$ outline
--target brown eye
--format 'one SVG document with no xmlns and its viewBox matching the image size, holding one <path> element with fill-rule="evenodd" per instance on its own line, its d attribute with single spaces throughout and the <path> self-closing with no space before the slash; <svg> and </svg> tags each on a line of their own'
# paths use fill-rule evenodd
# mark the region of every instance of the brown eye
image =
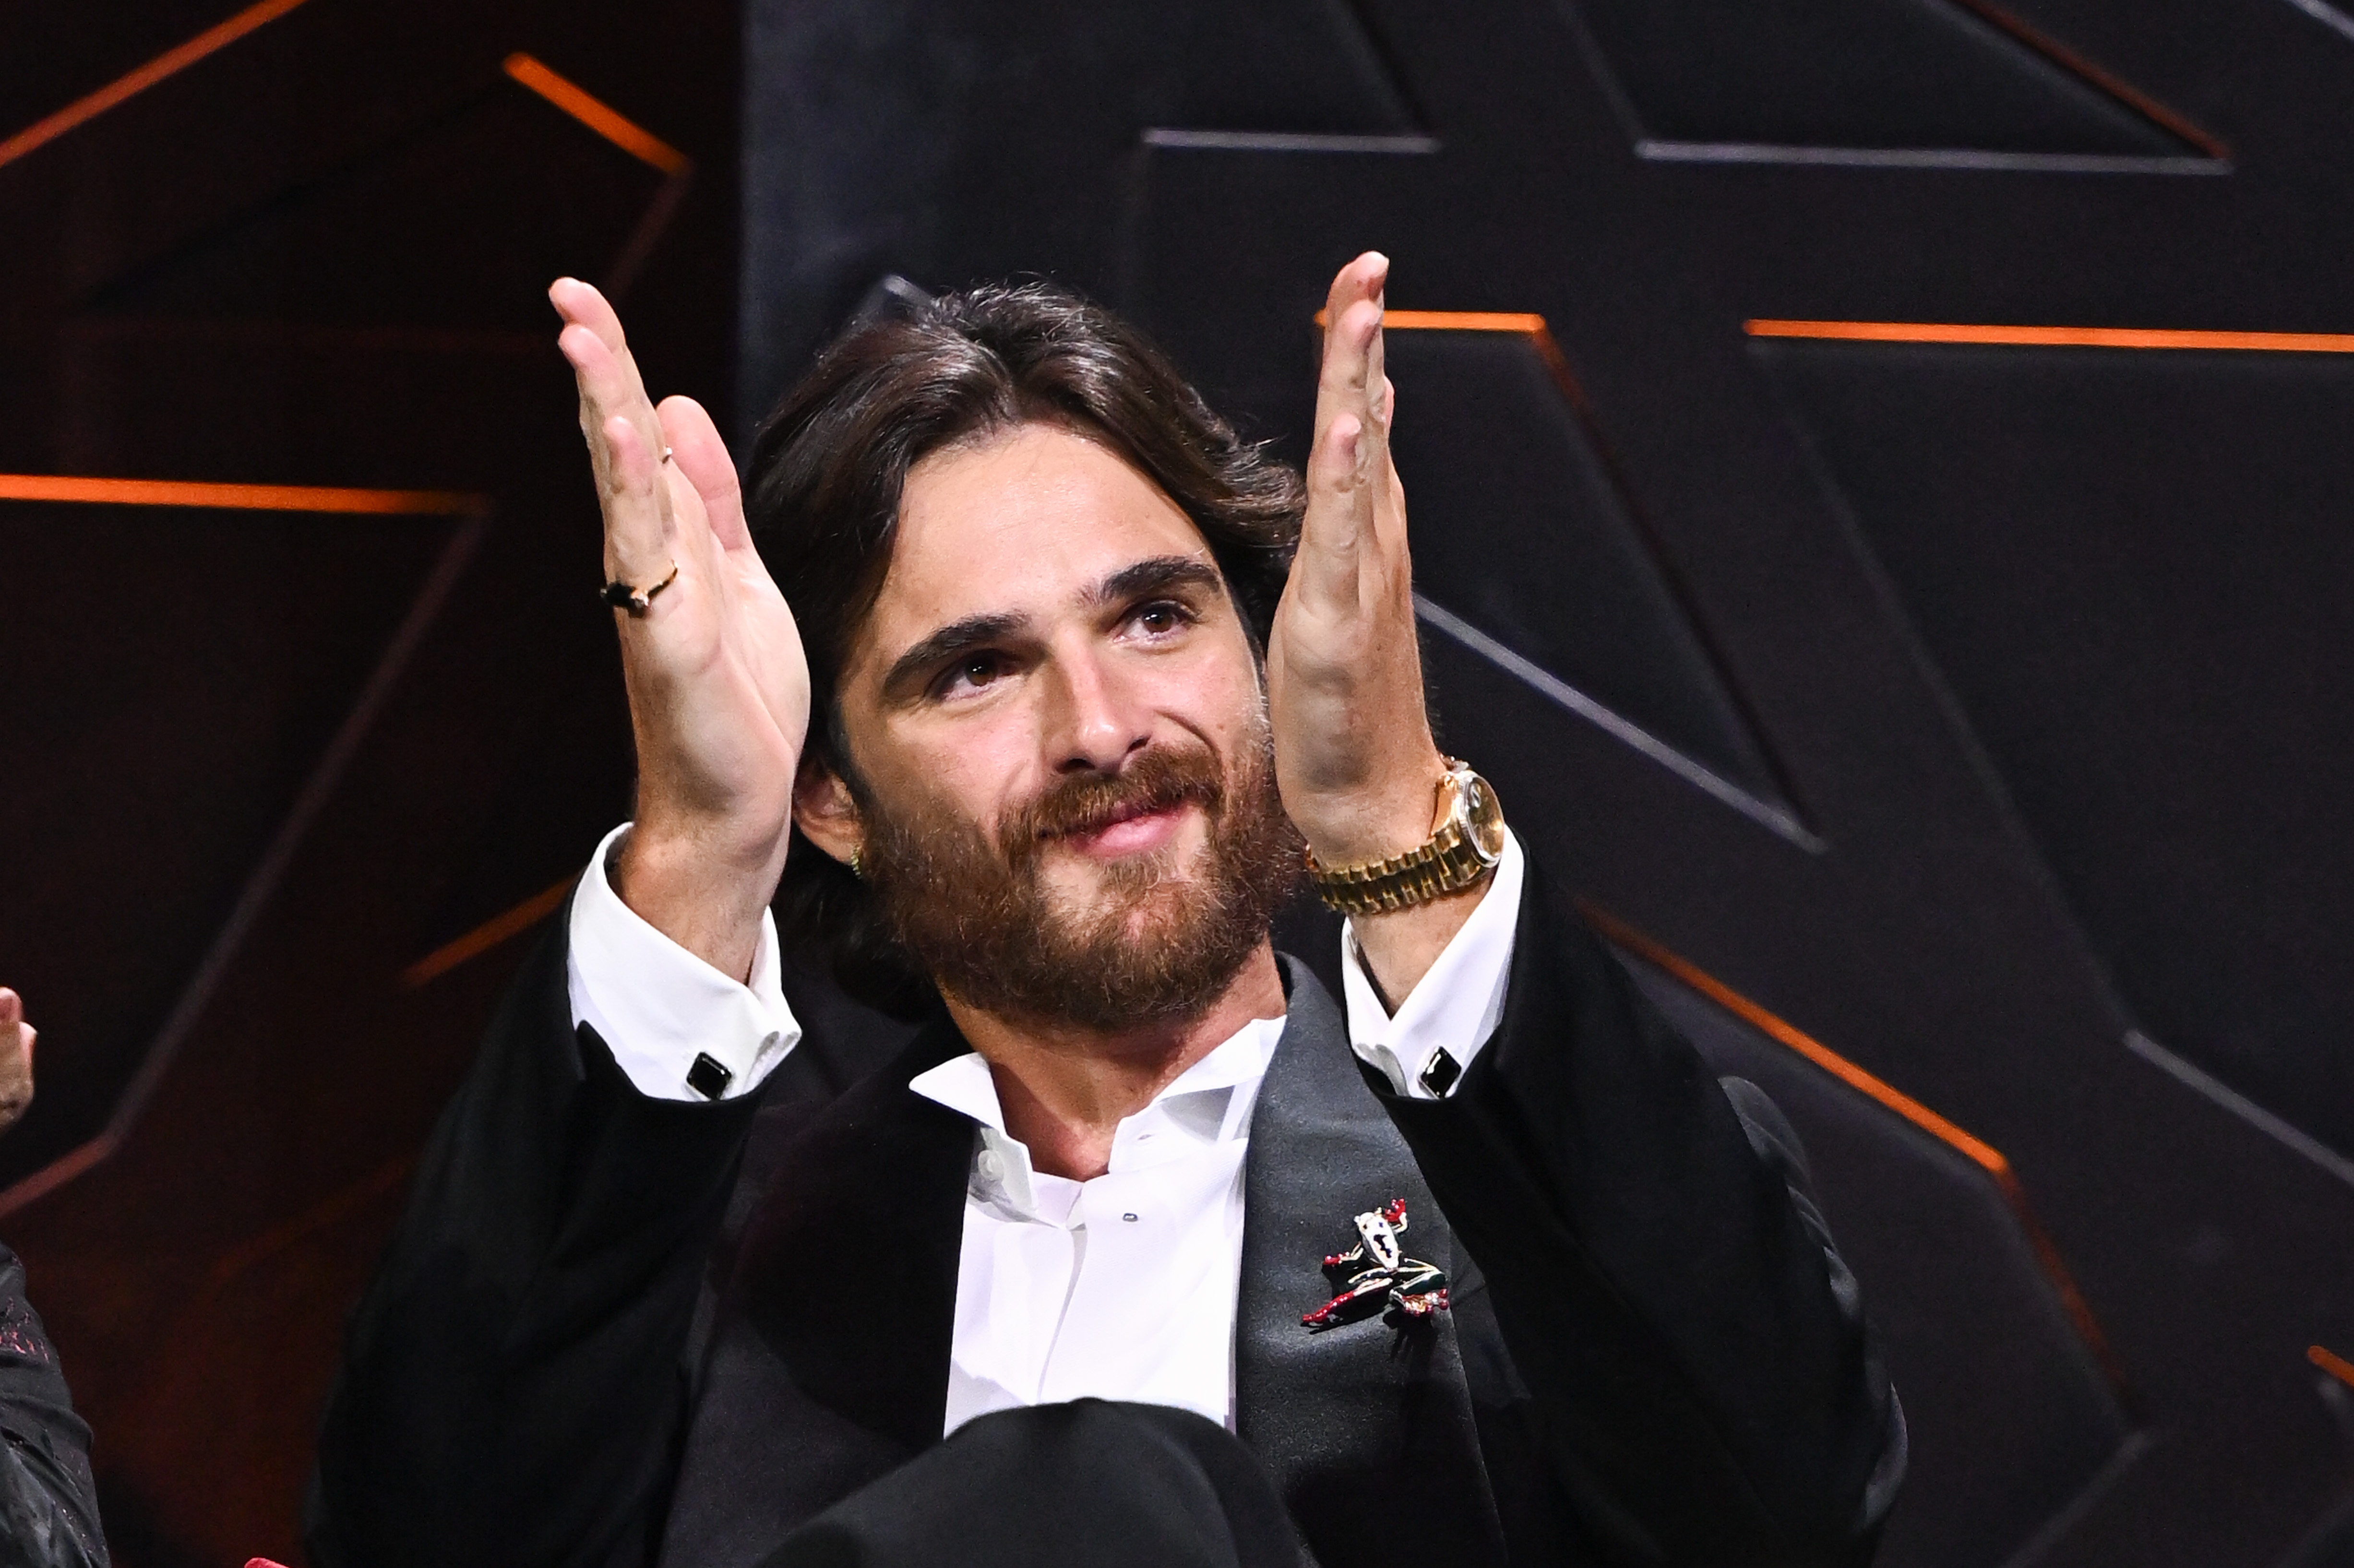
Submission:
<svg viewBox="0 0 2354 1568">
<path fill-rule="evenodd" d="M 1144 606 L 1136 612 L 1135 622 L 1146 632 L 1152 635 L 1164 635 L 1178 630 L 1187 623 L 1189 618 L 1182 607 L 1172 602 L 1163 601 Z"/>
<path fill-rule="evenodd" d="M 944 672 L 936 689 L 938 697 L 947 698 L 985 687 L 1003 673 L 1003 660 L 996 653 L 981 652 L 964 655 Z"/>
</svg>

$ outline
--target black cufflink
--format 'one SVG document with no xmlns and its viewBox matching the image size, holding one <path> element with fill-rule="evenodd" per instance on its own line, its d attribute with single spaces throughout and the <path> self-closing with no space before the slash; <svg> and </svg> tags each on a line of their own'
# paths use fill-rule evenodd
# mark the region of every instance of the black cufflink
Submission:
<svg viewBox="0 0 2354 1568">
<path fill-rule="evenodd" d="M 1435 1097 L 1444 1097 L 1461 1075 L 1463 1069 L 1452 1055 L 1442 1047 L 1435 1050 L 1417 1076 L 1417 1081 Z"/>
<path fill-rule="evenodd" d="M 707 1099 L 718 1099 L 733 1081 L 734 1075 L 732 1071 L 707 1054 L 699 1053 L 685 1075 L 687 1086 Z"/>
</svg>

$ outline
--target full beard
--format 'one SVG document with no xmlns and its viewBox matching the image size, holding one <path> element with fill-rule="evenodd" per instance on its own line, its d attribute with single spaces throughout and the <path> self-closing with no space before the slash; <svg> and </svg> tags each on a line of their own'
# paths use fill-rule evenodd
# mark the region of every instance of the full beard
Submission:
<svg viewBox="0 0 2354 1568">
<path fill-rule="evenodd" d="M 862 800 L 868 831 L 860 865 L 885 927 L 943 992 L 966 1005 L 1011 1020 L 1063 1024 L 1102 1033 L 1197 1016 L 1215 1001 L 1267 937 L 1271 917 L 1297 888 L 1304 869 L 1304 843 L 1282 809 L 1274 777 L 1271 735 L 1264 722 L 1237 751 L 1231 779 L 1205 746 L 1142 752 L 1118 774 L 1065 775 L 1002 825 L 994 842 L 969 818 L 936 800 L 889 811 Z M 1128 815 L 1192 805 L 1204 813 L 1205 842 L 1188 856 L 1176 843 L 1098 866 L 1094 898 L 1081 908 L 1055 895 L 1045 883 L 1044 852 L 1055 838 L 1094 832 Z"/>
</svg>

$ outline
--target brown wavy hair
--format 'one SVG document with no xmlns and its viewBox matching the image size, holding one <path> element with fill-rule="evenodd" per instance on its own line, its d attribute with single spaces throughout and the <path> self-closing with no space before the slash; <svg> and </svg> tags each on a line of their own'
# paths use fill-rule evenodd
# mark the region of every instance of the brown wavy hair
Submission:
<svg viewBox="0 0 2354 1568">
<path fill-rule="evenodd" d="M 1306 493 L 1299 473 L 1235 431 L 1142 334 L 1106 309 L 1052 283 L 986 285 L 937 298 L 906 316 L 857 326 L 834 342 L 759 428 L 750 451 L 746 503 L 752 537 L 794 613 L 810 662 L 813 706 L 806 755 L 862 792 L 844 747 L 837 692 L 850 648 L 871 610 L 887 572 L 907 473 L 926 454 L 1026 422 L 1055 423 L 1098 440 L 1154 482 L 1191 519 L 1211 549 L 1257 649 L 1263 651 L 1298 537 Z M 929 980 L 883 928 L 859 879 L 796 832 L 776 900 L 780 933 L 788 948 L 822 956 L 851 995 L 904 1018 L 922 1012 L 937 1000 Z"/>
</svg>

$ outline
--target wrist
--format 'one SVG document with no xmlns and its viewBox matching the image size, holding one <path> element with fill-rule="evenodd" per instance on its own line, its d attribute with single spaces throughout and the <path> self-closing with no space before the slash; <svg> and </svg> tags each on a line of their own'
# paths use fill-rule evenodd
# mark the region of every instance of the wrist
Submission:
<svg viewBox="0 0 2354 1568">
<path fill-rule="evenodd" d="M 648 800 L 642 793 L 635 817 L 616 851 L 616 860 L 633 869 L 646 868 L 666 877 L 689 876 L 722 884 L 756 879 L 781 863 L 790 835 L 790 813 L 695 811 Z"/>
<path fill-rule="evenodd" d="M 775 893 L 783 860 L 782 841 L 763 855 L 756 842 L 691 825 L 640 821 L 622 838 L 607 871 L 613 892 L 632 912 L 685 950 L 740 981 L 748 975 L 761 927 L 761 918 Z"/>
<path fill-rule="evenodd" d="M 1445 759 L 1433 748 L 1425 762 L 1395 771 L 1381 783 L 1325 802 L 1305 821 L 1295 819 L 1318 864 L 1338 866 L 1381 860 L 1407 851 L 1429 839 L 1440 820 L 1442 802 L 1439 786 L 1448 771 Z"/>
</svg>

